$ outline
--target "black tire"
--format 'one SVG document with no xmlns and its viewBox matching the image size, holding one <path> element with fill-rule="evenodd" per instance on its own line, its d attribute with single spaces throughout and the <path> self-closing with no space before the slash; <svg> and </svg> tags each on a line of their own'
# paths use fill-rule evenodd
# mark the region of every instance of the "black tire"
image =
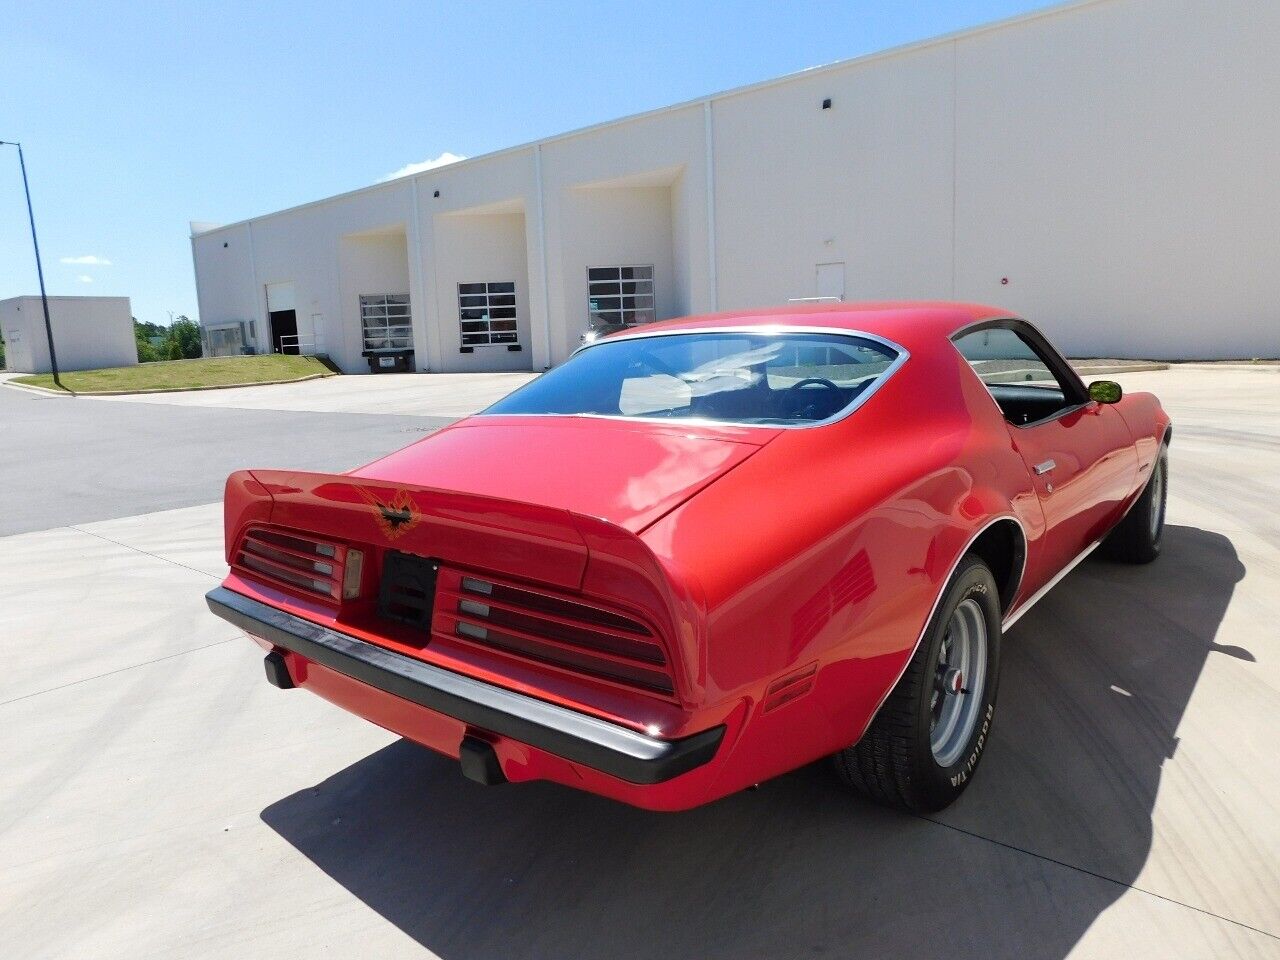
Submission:
<svg viewBox="0 0 1280 960">
<path fill-rule="evenodd" d="M 1168 465 L 1167 446 L 1162 445 L 1146 487 L 1129 512 L 1108 535 L 1102 546 L 1103 555 L 1125 563 L 1142 564 L 1153 562 L 1160 555 L 1168 488 Z"/>
<path fill-rule="evenodd" d="M 962 558 L 907 668 L 860 741 L 835 755 L 834 760 L 841 778 L 850 786 L 879 803 L 917 813 L 938 811 L 955 801 L 968 785 L 984 752 L 994 714 L 1000 663 L 1001 615 L 997 585 L 989 568 L 975 555 Z M 965 609 L 985 622 L 985 672 L 981 690 L 950 695 L 979 697 L 971 734 L 955 745 L 960 748 L 958 758 L 944 767 L 939 761 L 931 744 L 940 656 L 953 616 L 963 603 L 973 600 Z"/>
</svg>

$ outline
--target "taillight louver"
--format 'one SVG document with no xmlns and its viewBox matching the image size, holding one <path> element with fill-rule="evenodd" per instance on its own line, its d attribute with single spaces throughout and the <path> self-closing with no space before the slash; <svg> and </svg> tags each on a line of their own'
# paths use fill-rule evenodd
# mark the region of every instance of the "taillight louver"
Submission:
<svg viewBox="0 0 1280 960">
<path fill-rule="evenodd" d="M 233 563 L 259 578 L 297 590 L 337 600 L 342 596 L 345 548 L 332 542 L 276 530 L 252 529 L 244 533 Z"/>
<path fill-rule="evenodd" d="M 437 629 L 459 640 L 607 682 L 665 696 L 674 696 L 674 686 L 665 651 L 648 626 L 636 619 L 577 602 L 480 577 L 442 570 L 437 591 Z"/>
</svg>

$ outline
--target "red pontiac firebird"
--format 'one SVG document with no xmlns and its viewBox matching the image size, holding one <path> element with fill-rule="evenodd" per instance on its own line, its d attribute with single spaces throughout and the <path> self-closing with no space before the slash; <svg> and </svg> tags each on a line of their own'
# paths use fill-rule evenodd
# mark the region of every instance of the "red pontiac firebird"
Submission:
<svg viewBox="0 0 1280 960">
<path fill-rule="evenodd" d="M 989 740 L 998 684 L 1002 633 L 1096 546 L 1136 564 L 1158 556 L 1164 519 L 1170 421 L 1155 398 L 1103 380 L 1086 386 L 1036 328 L 998 308 L 950 303 L 889 303 L 787 308 L 681 319 L 628 329 L 583 347 L 564 363 L 485 410 L 370 465 L 339 475 L 255 469 L 233 473 L 226 487 L 225 532 L 230 575 L 207 596 L 211 609 L 259 641 L 271 684 L 302 688 L 460 762 L 463 774 L 482 783 L 546 779 L 653 810 L 697 806 L 831 754 L 844 781 L 880 802 L 916 811 L 940 810 L 965 790 Z"/>
</svg>

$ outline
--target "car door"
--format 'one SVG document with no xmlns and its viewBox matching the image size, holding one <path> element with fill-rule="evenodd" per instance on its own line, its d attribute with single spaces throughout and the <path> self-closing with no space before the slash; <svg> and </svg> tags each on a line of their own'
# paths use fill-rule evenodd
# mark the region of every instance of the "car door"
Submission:
<svg viewBox="0 0 1280 960">
<path fill-rule="evenodd" d="M 1113 525 L 1136 477 L 1137 457 L 1128 427 L 1115 409 L 1089 400 L 1083 384 L 1065 361 L 1034 328 L 1022 321 L 1008 320 L 965 332 L 954 342 L 1000 408 L 1010 440 L 1027 467 L 1045 522 L 1037 546 L 1029 552 L 1023 596 L 1049 581 Z"/>
</svg>

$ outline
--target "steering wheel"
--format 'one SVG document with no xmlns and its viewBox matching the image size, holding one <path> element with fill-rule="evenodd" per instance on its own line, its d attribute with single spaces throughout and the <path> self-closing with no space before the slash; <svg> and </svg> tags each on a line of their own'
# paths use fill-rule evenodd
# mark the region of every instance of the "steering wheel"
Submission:
<svg viewBox="0 0 1280 960">
<path fill-rule="evenodd" d="M 816 384 L 828 389 L 835 391 L 841 390 L 839 386 L 829 379 L 818 377 L 810 377 L 791 385 L 788 390 L 799 390 L 809 385 Z"/>
</svg>

